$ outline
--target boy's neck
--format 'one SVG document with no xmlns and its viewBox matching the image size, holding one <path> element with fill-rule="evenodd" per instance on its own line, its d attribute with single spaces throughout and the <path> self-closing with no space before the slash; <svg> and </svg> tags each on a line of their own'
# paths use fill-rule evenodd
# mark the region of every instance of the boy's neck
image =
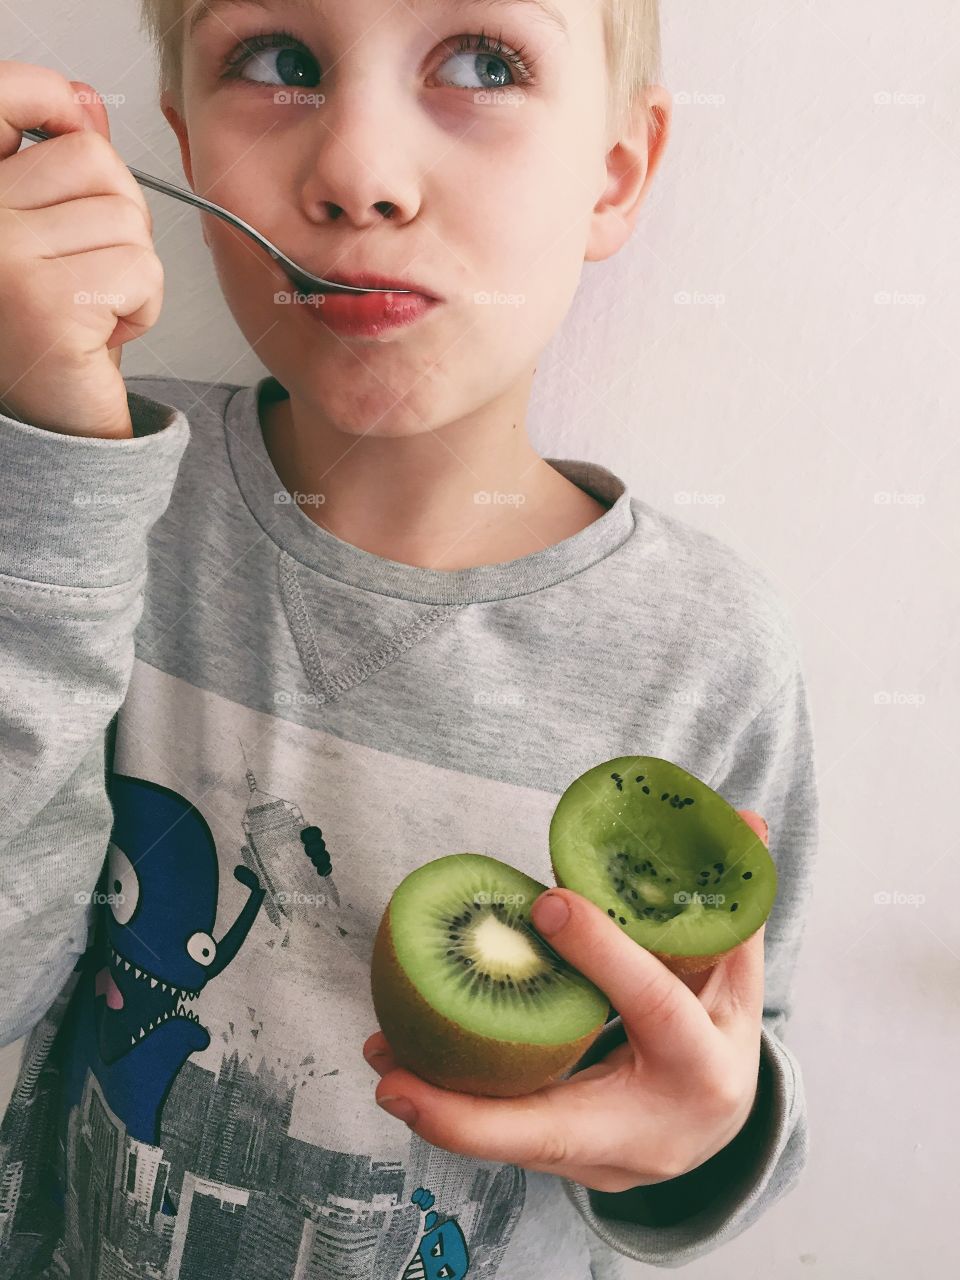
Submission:
<svg viewBox="0 0 960 1280">
<path fill-rule="evenodd" d="M 341 540 L 384 558 L 419 567 L 448 571 L 504 562 L 543 550 L 575 534 L 603 515 L 608 508 L 561 475 L 534 451 L 522 422 L 493 426 L 481 435 L 472 424 L 467 432 L 457 425 L 405 438 L 357 436 L 300 429 L 301 416 L 290 398 L 261 401 L 260 422 L 265 448 L 285 489 L 295 495 L 323 495 L 323 502 L 297 500 L 303 513 Z"/>
</svg>

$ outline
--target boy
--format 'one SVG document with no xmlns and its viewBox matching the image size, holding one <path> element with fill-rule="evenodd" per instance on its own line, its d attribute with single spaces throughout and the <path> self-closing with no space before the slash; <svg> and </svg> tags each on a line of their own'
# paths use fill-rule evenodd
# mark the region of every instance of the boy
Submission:
<svg viewBox="0 0 960 1280">
<path fill-rule="evenodd" d="M 311 271 L 343 279 L 370 272 L 412 290 L 407 300 L 290 302 L 290 281 L 248 239 L 215 218 L 202 222 L 232 314 L 272 374 L 251 387 L 119 375 L 119 348 L 156 322 L 162 282 L 146 201 L 110 143 L 105 111 L 82 87 L 42 68 L 0 65 L 1 440 L 8 483 L 1 528 L 7 833 L 0 856 L 0 1044 L 30 1034 L 0 1136 L 3 1275 L 71 1277 L 618 1277 L 625 1257 L 677 1267 L 746 1229 L 800 1177 L 808 1141 L 800 1067 L 782 1043 L 817 838 L 812 736 L 797 640 L 769 581 L 722 544 L 645 504 L 603 465 L 537 457 L 523 427 L 535 360 L 567 310 L 583 260 L 607 259 L 627 240 L 666 140 L 670 100 L 659 84 L 657 7 L 635 0 L 294 3 L 145 3 L 163 58 L 162 103 L 191 185 L 245 218 Z M 583 770 L 625 753 L 676 760 L 768 826 L 780 884 L 767 926 L 700 981 L 682 983 L 577 894 L 545 894 L 532 913 L 557 898 L 571 911 L 550 944 L 605 988 L 616 1014 L 568 1079 L 520 1103 L 437 1091 L 395 1065 L 374 1020 L 368 980 L 373 935 L 392 889 L 413 868 L 446 852 L 485 851 L 550 884 L 546 829 L 560 792 Z M 18 153 L 21 129 L 38 126 L 61 136 Z"/>
</svg>

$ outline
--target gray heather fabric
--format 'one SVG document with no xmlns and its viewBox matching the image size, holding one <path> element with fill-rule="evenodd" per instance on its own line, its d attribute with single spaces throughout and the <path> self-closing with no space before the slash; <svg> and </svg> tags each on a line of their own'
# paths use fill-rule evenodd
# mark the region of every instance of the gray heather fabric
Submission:
<svg viewBox="0 0 960 1280">
<path fill-rule="evenodd" d="M 550 463 L 609 506 L 600 520 L 558 545 L 511 562 L 443 573 L 378 558 L 325 532 L 283 490 L 260 437 L 257 397 L 283 393 L 271 377 L 253 387 L 129 377 L 135 439 L 109 442 L 54 435 L 0 415 L 5 498 L 0 512 L 0 629 L 4 828 L 0 849 L 0 1044 L 30 1033 L 18 1082 L 0 1130 L 0 1275 L 326 1277 L 617 1280 L 625 1257 L 676 1268 L 739 1235 L 799 1180 L 809 1143 L 800 1065 L 783 1041 L 811 886 L 818 822 L 813 738 L 798 645 L 787 610 L 764 574 L 722 543 L 631 495 L 620 478 L 600 465 L 552 458 Z M 758 1107 L 736 1142 L 682 1179 L 613 1196 L 514 1166 L 468 1160 L 429 1146 L 373 1104 L 375 1082 L 360 1047 L 377 1026 L 368 987 L 373 934 L 394 885 L 430 857 L 466 850 L 492 854 L 552 884 L 546 829 L 561 791 L 598 761 L 632 753 L 670 758 L 768 821 L 780 887 L 765 933 L 766 981 Z M 600 1057 L 624 1035 L 615 1016 L 577 1069 Z"/>
</svg>

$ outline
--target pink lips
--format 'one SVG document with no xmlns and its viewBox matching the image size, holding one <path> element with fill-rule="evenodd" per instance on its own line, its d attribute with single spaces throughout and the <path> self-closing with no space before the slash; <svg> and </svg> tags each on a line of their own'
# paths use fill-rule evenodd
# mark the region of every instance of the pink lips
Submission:
<svg viewBox="0 0 960 1280">
<path fill-rule="evenodd" d="M 419 293 L 398 293 L 386 292 L 354 295 L 344 294 L 312 295 L 301 304 L 322 324 L 342 336 L 376 337 L 388 329 L 411 324 L 439 305 L 439 300 Z"/>
</svg>

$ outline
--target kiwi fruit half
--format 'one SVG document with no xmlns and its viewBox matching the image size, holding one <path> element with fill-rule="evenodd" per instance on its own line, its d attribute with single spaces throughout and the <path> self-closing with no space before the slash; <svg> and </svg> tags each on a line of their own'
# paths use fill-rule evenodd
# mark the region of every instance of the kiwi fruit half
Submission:
<svg viewBox="0 0 960 1280">
<path fill-rule="evenodd" d="M 547 886 L 493 857 L 467 852 L 438 857 L 409 873 L 395 889 L 381 919 L 374 945 L 371 966 L 371 989 L 376 1016 L 398 1064 L 440 1087 L 476 1094 L 503 1097 L 527 1094 L 558 1078 L 579 1059 L 601 1031 L 609 1011 L 609 1000 L 599 989 L 552 950 L 536 931 L 530 919 L 531 905 Z"/>
<path fill-rule="evenodd" d="M 719 793 L 676 764 L 650 755 L 609 759 L 576 778 L 563 793 L 552 816 L 549 832 L 550 855 L 557 883 L 584 896 L 605 911 L 635 941 L 653 953 L 679 976 L 688 976 L 708 969 L 763 925 L 775 900 L 777 881 L 776 867 L 762 840 Z"/>
</svg>

